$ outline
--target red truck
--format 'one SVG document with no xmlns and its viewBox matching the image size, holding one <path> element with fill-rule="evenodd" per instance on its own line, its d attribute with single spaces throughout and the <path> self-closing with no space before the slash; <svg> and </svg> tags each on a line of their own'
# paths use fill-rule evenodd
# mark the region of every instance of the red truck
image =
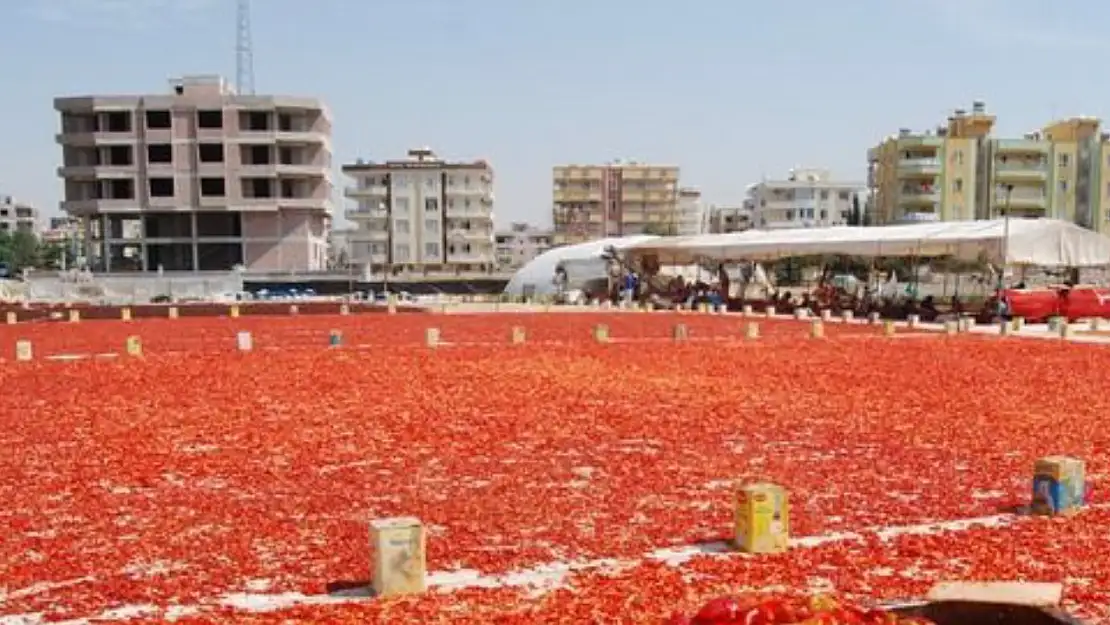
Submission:
<svg viewBox="0 0 1110 625">
<path fill-rule="evenodd" d="M 1110 288 L 1090 286 L 1052 286 L 1052 287 L 1033 289 L 1004 289 L 998 293 L 1006 303 L 1007 316 L 1012 317 L 1023 317 L 1027 322 L 1040 323 L 1054 316 L 1065 317 L 1070 321 L 1088 318 L 1110 318 Z"/>
</svg>

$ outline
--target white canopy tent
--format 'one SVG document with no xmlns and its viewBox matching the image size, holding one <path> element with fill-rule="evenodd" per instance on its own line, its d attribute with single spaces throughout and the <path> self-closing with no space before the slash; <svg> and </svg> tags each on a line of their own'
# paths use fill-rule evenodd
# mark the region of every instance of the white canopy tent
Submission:
<svg viewBox="0 0 1110 625">
<path fill-rule="evenodd" d="M 654 254 L 663 263 L 765 261 L 797 256 L 830 255 L 917 257 L 952 256 L 972 261 L 984 255 L 989 262 L 1000 264 L 1057 267 L 1085 267 L 1110 265 L 1110 238 L 1065 221 L 1046 219 L 1015 219 L 1005 219 L 871 227 L 843 227 L 765 231 L 751 230 L 738 233 L 662 238 L 633 245 L 626 253 L 635 259 Z"/>
<path fill-rule="evenodd" d="M 533 296 L 551 295 L 555 292 L 554 279 L 556 267 L 561 263 L 566 268 L 569 280 L 573 282 L 605 277 L 606 261 L 602 259 L 603 252 L 610 247 L 623 252 L 633 245 L 649 242 L 659 237 L 645 235 L 607 238 L 574 245 L 560 247 L 547 251 L 528 262 L 513 275 L 503 291 L 506 295 L 523 296 L 526 290 Z"/>
</svg>

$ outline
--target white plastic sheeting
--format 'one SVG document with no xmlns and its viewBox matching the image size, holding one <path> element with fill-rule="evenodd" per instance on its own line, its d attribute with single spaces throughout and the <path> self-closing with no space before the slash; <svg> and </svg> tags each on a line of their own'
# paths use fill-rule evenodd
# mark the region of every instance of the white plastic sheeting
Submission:
<svg viewBox="0 0 1110 625">
<path fill-rule="evenodd" d="M 508 295 L 523 296 L 527 290 L 532 296 L 549 295 L 555 293 L 554 278 L 556 267 L 561 263 L 567 268 L 568 282 L 572 284 L 592 279 L 605 277 L 605 261 L 600 258 L 607 247 L 611 246 L 618 251 L 624 250 L 633 245 L 650 241 L 659 237 L 647 235 L 609 238 L 552 249 L 538 256 L 519 269 L 509 281 L 503 292 Z"/>
<path fill-rule="evenodd" d="M 751 260 L 762 261 L 795 256 L 820 255 L 956 257 L 973 260 L 984 254 L 989 262 L 1000 263 L 1005 255 L 1005 264 L 1053 267 L 1086 267 L 1110 265 L 1110 238 L 1059 219 L 1015 219 L 1005 219 L 871 227 L 843 227 L 765 231 L 751 230 L 739 233 L 664 238 L 635 245 L 626 252 L 634 258 L 655 253 L 661 263 L 721 262 Z"/>
</svg>

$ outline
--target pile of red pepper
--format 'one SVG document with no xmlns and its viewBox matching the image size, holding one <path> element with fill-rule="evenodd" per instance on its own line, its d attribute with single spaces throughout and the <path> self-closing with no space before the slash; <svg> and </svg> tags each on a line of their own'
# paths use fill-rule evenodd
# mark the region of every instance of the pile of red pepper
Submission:
<svg viewBox="0 0 1110 625">
<path fill-rule="evenodd" d="M 863 609 L 838 600 L 832 597 L 822 595 L 804 599 L 775 599 L 756 602 L 747 602 L 731 597 L 717 598 L 707 603 L 692 617 L 677 613 L 666 621 L 666 625 L 767 625 L 790 624 L 819 625 L 932 625 L 930 621 L 919 618 L 902 617 L 890 611 L 879 609 Z"/>
</svg>

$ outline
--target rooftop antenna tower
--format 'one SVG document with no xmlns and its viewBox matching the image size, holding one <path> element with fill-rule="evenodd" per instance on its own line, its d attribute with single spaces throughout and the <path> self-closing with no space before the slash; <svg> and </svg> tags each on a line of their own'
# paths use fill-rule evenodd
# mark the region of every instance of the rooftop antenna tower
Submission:
<svg viewBox="0 0 1110 625">
<path fill-rule="evenodd" d="M 237 0 L 236 68 L 236 86 L 239 93 L 249 95 L 255 95 L 253 59 L 253 50 L 250 15 L 250 0 Z"/>
</svg>

